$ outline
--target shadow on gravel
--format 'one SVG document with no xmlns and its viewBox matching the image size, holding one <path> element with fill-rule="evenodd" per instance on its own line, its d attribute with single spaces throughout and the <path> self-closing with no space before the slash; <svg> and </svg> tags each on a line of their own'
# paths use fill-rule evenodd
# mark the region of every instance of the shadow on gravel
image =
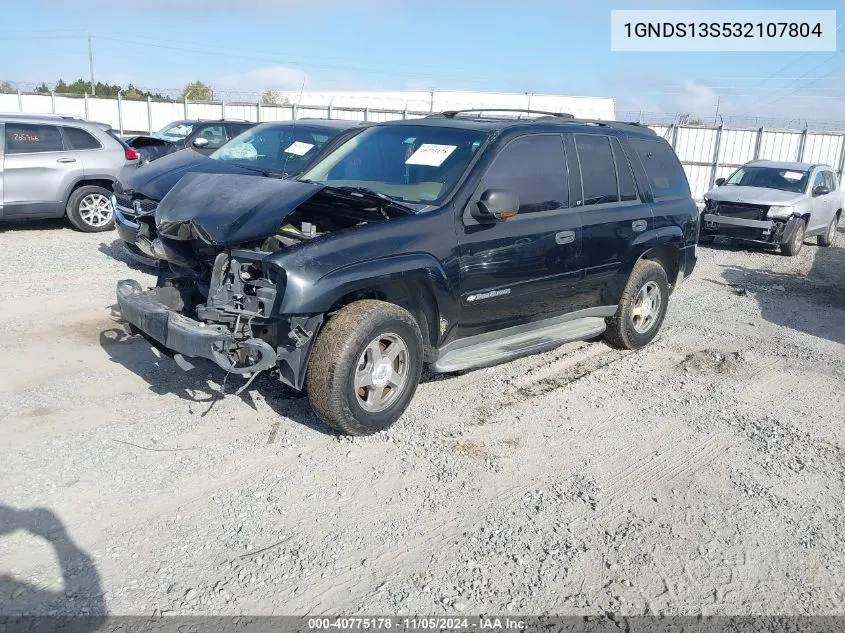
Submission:
<svg viewBox="0 0 845 633">
<path fill-rule="evenodd" d="M 758 303 L 762 316 L 766 321 L 835 342 L 845 344 L 845 328 L 842 324 L 842 318 L 845 311 L 845 249 L 842 245 L 845 241 L 845 229 L 840 228 L 836 245 L 826 248 L 811 246 L 815 250 L 813 263 L 807 275 L 775 273 L 770 271 L 737 266 L 725 267 L 722 274 L 724 281 L 740 294 L 750 291 Z"/>
<path fill-rule="evenodd" d="M 14 220 L 4 219 L 0 224 L 0 233 L 8 231 L 38 231 L 63 230 L 73 231 L 73 228 L 66 218 L 58 218 L 54 219 L 28 220 Z"/>
<path fill-rule="evenodd" d="M 152 259 L 139 256 L 134 256 L 128 252 L 122 239 L 116 239 L 109 243 L 101 242 L 98 247 L 98 251 L 113 259 L 124 263 L 132 269 L 151 274 L 156 274 L 158 266 L 157 262 Z"/>
<path fill-rule="evenodd" d="M 304 394 L 289 388 L 265 372 L 259 375 L 246 390 L 239 394 L 234 394 L 247 381 L 234 373 L 229 375 L 210 361 L 203 359 L 189 359 L 196 366 L 190 371 L 183 371 L 166 352 L 154 346 L 142 336 L 130 334 L 113 307 L 111 316 L 115 321 L 115 327 L 100 331 L 99 344 L 112 361 L 121 365 L 144 380 L 152 392 L 159 395 L 173 394 L 192 405 L 190 410 L 194 414 L 193 404 L 199 404 L 199 414 L 204 417 L 224 398 L 236 398 L 257 412 L 257 406 L 252 396 L 254 392 L 262 394 L 267 405 L 276 413 L 318 432 L 328 435 L 338 435 L 335 431 L 320 421 L 312 411 Z M 225 391 L 221 393 L 217 385 L 222 385 Z"/>
<path fill-rule="evenodd" d="M 61 572 L 63 588 L 54 591 L 23 581 L 5 573 L 0 574 L 0 616 L 33 615 L 51 615 L 66 616 L 75 615 L 102 616 L 107 612 L 99 575 L 91 557 L 72 540 L 63 524 L 53 512 L 44 508 L 20 510 L 0 504 L 0 538 L 22 531 L 41 538 L 53 547 Z M 82 629 L 79 622 L 74 622 L 73 631 L 96 630 L 102 623 L 99 618 L 86 618 Z"/>
</svg>

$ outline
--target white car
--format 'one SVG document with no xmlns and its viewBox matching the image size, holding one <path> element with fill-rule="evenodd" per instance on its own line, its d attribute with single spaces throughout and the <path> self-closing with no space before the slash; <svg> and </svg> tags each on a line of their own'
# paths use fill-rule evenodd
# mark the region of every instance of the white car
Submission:
<svg viewBox="0 0 845 633">
<path fill-rule="evenodd" d="M 708 243 L 718 234 L 738 239 L 777 245 L 785 255 L 796 255 L 800 250 L 806 237 L 817 236 L 819 246 L 827 247 L 833 243 L 845 201 L 845 192 L 834 169 L 828 165 L 769 161 L 760 160 L 751 162 L 738 169 L 727 179 L 720 178 L 715 181 L 717 186 L 704 195 L 705 207 L 702 216 L 699 243 Z"/>
</svg>

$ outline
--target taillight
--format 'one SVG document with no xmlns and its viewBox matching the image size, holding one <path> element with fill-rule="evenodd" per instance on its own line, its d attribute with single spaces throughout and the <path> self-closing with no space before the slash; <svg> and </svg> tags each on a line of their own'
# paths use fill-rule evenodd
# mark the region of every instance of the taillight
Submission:
<svg viewBox="0 0 845 633">
<path fill-rule="evenodd" d="M 125 148 L 125 156 L 127 160 L 137 160 L 139 159 L 139 155 L 137 151 L 133 149 L 129 148 Z"/>
</svg>

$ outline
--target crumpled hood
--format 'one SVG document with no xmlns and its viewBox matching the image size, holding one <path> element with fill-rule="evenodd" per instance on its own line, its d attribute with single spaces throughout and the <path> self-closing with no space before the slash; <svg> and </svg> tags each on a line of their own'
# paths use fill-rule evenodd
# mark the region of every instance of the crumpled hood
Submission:
<svg viewBox="0 0 845 633">
<path fill-rule="evenodd" d="M 156 211 L 156 225 L 160 235 L 177 240 L 199 239 L 212 245 L 229 246 L 272 235 L 282 226 L 282 220 L 302 204 L 324 189 L 323 185 L 287 180 L 240 175 L 227 175 L 204 173 L 189 173 L 184 176 L 161 201 Z"/>
<path fill-rule="evenodd" d="M 731 202 L 764 205 L 789 205 L 798 203 L 806 198 L 805 194 L 760 187 L 724 185 L 715 188 L 706 193 L 704 197 L 717 202 Z"/>
<path fill-rule="evenodd" d="M 150 199 L 160 201 L 180 180 L 186 173 L 240 174 L 255 176 L 261 176 L 261 174 L 229 163 L 209 158 L 191 149 L 185 149 L 170 154 L 140 167 L 122 184 L 126 190 L 133 190 Z"/>
</svg>

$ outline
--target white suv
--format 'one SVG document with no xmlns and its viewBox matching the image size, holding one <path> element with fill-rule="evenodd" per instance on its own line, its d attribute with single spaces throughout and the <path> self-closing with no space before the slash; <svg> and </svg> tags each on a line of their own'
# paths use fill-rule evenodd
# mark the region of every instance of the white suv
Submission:
<svg viewBox="0 0 845 633">
<path fill-rule="evenodd" d="M 72 224 L 81 231 L 94 232 L 109 230 L 114 227 L 114 216 L 110 198 L 113 184 L 119 180 L 124 170 L 137 168 L 138 154 L 115 136 L 107 125 L 70 117 L 49 115 L 0 114 L 0 220 L 68 217 Z"/>
</svg>

